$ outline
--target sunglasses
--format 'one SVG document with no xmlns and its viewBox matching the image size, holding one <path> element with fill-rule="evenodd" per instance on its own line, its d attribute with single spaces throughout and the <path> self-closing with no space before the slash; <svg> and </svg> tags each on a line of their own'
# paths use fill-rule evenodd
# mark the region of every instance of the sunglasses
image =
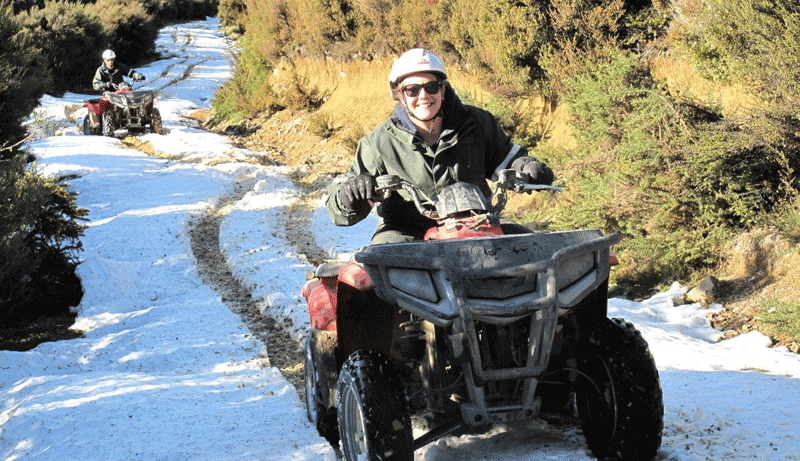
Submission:
<svg viewBox="0 0 800 461">
<path fill-rule="evenodd" d="M 417 97 L 423 88 L 427 94 L 430 95 L 438 94 L 443 86 L 443 82 L 439 81 L 432 81 L 422 85 L 418 84 L 409 85 L 402 88 L 403 93 L 408 97 L 412 98 Z"/>
</svg>

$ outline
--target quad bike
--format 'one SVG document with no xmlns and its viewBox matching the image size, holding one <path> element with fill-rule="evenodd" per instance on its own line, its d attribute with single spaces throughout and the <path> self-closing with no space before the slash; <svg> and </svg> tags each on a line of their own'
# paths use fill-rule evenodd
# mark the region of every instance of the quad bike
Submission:
<svg viewBox="0 0 800 461">
<path fill-rule="evenodd" d="M 84 106 L 90 112 L 100 119 L 100 125 L 92 126 L 90 113 L 84 119 L 83 125 L 84 135 L 98 135 L 113 136 L 116 129 L 126 129 L 130 132 L 144 132 L 148 126 L 151 132 L 160 134 L 162 130 L 162 120 L 159 110 L 153 107 L 156 94 L 156 91 L 134 91 L 129 83 L 114 84 L 115 91 L 105 91 L 102 98 L 85 101 Z"/>
<path fill-rule="evenodd" d="M 340 441 L 344 460 L 376 460 L 412 461 L 414 450 L 456 430 L 476 428 L 498 422 L 522 421 L 577 411 L 588 447 L 598 459 L 653 460 L 662 441 L 663 403 L 658 371 L 645 340 L 630 322 L 606 317 L 611 247 L 622 239 L 619 234 L 604 235 L 598 230 L 505 234 L 498 217 L 506 202 L 506 193 L 555 188 L 522 183 L 512 169 L 500 173 L 491 201 L 474 185 L 457 182 L 429 199 L 414 186 L 394 176 L 378 176 L 376 193 L 385 198 L 402 190 L 413 199 L 421 213 L 438 221 L 421 241 L 366 246 L 353 254 L 354 262 L 331 262 L 320 265 L 301 289 L 310 311 L 311 329 L 304 343 L 306 405 L 309 419 L 334 446 Z"/>
</svg>

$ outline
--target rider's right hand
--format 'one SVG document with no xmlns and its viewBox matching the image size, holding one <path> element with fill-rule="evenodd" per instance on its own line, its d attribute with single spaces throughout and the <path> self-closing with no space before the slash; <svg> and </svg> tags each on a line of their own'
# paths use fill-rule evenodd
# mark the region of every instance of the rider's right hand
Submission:
<svg viewBox="0 0 800 461">
<path fill-rule="evenodd" d="M 511 168 L 514 170 L 524 175 L 524 182 L 531 184 L 536 184 L 551 185 L 554 180 L 554 175 L 552 169 L 542 162 L 539 161 L 532 157 L 524 156 L 513 161 Z"/>
<path fill-rule="evenodd" d="M 343 207 L 351 211 L 359 211 L 368 206 L 367 202 L 373 198 L 373 192 L 376 186 L 375 180 L 372 176 L 366 175 L 359 175 L 348 179 L 343 184 L 338 192 L 338 198 Z"/>
</svg>

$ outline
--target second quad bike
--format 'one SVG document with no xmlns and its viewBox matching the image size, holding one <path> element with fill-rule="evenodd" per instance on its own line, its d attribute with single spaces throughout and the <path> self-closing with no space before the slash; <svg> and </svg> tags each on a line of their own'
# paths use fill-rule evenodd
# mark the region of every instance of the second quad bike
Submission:
<svg viewBox="0 0 800 461">
<path fill-rule="evenodd" d="M 84 120 L 83 125 L 84 135 L 97 135 L 114 136 L 116 129 L 126 129 L 129 133 L 136 132 L 144 132 L 148 127 L 151 132 L 160 134 L 162 130 L 162 120 L 159 110 L 153 106 L 157 93 L 151 90 L 141 91 L 134 91 L 131 85 L 126 82 L 115 85 L 115 91 L 104 91 L 102 98 L 86 101 L 84 105 L 90 113 L 94 114 L 100 123 L 93 127 L 88 113 Z"/>
<path fill-rule="evenodd" d="M 439 222 L 421 241 L 366 246 L 355 252 L 351 262 L 331 262 L 320 265 L 301 289 L 310 312 L 310 331 L 305 341 L 305 387 L 308 418 L 333 445 L 340 443 L 346 461 L 379 460 L 412 461 L 414 450 L 458 429 L 483 426 L 498 422 L 522 421 L 577 410 L 588 447 L 598 459 L 653 460 L 662 441 L 663 401 L 658 371 L 646 341 L 630 322 L 606 317 L 611 247 L 622 239 L 619 234 L 605 235 L 598 229 L 555 232 L 529 232 L 500 224 L 499 215 L 506 202 L 506 192 L 553 188 L 524 184 L 513 170 L 501 171 L 489 201 L 474 184 L 455 183 L 430 198 L 410 184 L 393 175 L 376 177 L 376 193 L 384 197 L 403 192 L 413 199 L 421 213 Z"/>
</svg>

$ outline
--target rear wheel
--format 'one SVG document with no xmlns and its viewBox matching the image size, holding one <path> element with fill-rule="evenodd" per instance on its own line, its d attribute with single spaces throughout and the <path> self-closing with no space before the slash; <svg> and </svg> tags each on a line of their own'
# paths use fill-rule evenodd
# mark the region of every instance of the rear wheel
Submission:
<svg viewBox="0 0 800 461">
<path fill-rule="evenodd" d="M 663 400 L 658 372 L 653 358 L 643 337 L 632 325 L 621 319 L 605 319 L 592 333 L 579 367 L 580 375 L 576 387 L 576 401 L 587 445 L 599 460 L 633 460 L 646 461 L 654 458 L 661 443 L 663 426 Z"/>
<path fill-rule="evenodd" d="M 102 123 L 103 135 L 113 137 L 116 128 L 113 113 L 109 111 L 102 114 Z"/>
<path fill-rule="evenodd" d="M 393 366 L 383 354 L 373 351 L 365 352 L 360 350 L 353 353 L 344 363 L 338 381 L 338 421 L 343 457 L 348 461 L 380 460 L 391 461 L 413 461 L 413 438 L 408 406 L 399 379 Z"/>
<path fill-rule="evenodd" d="M 88 114 L 84 117 L 83 124 L 83 131 L 84 135 L 92 135 L 94 134 L 92 129 L 90 120 L 90 116 Z"/>
<path fill-rule="evenodd" d="M 151 131 L 157 134 L 161 134 L 163 129 L 162 123 L 162 119 L 160 113 L 157 109 L 153 108 L 151 114 Z"/>
</svg>

